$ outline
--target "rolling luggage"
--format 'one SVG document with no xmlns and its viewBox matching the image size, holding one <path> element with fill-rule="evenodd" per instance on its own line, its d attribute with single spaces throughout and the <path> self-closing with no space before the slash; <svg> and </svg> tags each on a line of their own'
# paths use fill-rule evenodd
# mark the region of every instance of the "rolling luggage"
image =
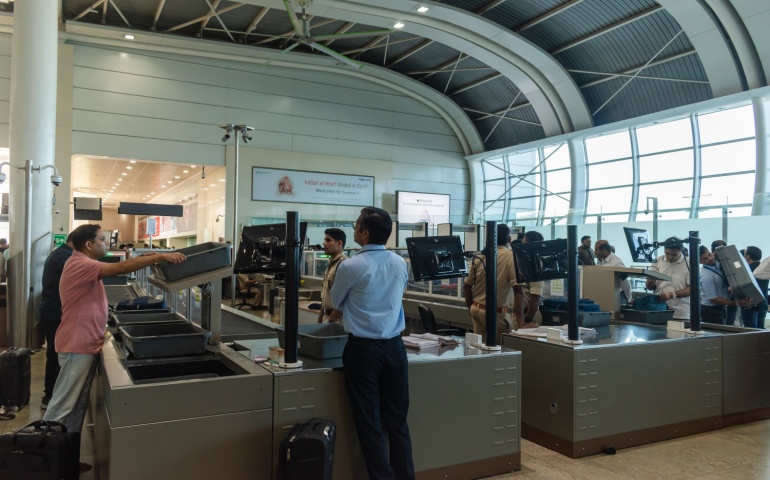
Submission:
<svg viewBox="0 0 770 480">
<path fill-rule="evenodd" d="M 739 252 L 735 245 L 730 245 L 715 249 L 715 254 L 717 261 L 719 261 L 721 269 L 724 274 L 732 292 L 739 299 L 750 298 L 753 305 L 764 302 L 766 298 L 764 293 L 760 290 L 755 277 L 748 265 L 744 257 Z"/>
<path fill-rule="evenodd" d="M 4 406 L 6 410 L 19 410 L 25 405 L 29 403 L 30 398 L 31 380 L 31 351 L 27 348 L 10 348 L 0 354 L 0 406 Z"/>
<path fill-rule="evenodd" d="M 75 480 L 79 477 L 79 465 L 80 433 L 68 433 L 65 426 L 57 422 L 47 422 L 41 420 L 30 424 L 20 430 L 0 435 L 0 478 L 7 480 Z"/>
<path fill-rule="evenodd" d="M 280 446 L 278 478 L 282 480 L 331 480 L 336 429 L 334 421 L 326 419 L 314 418 L 305 423 L 297 423 L 283 440 Z"/>
</svg>

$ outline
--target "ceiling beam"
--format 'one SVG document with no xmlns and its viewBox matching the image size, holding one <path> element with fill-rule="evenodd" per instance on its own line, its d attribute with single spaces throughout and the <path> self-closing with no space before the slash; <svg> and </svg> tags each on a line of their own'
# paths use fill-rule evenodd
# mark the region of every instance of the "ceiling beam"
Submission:
<svg viewBox="0 0 770 480">
<path fill-rule="evenodd" d="M 161 32 L 162 33 L 167 33 L 181 29 L 193 24 L 203 21 L 207 20 L 215 14 L 210 12 L 208 14 L 201 16 L 189 21 L 182 24 L 177 25 Z M 245 5 L 241 3 L 237 3 L 226 7 L 215 13 L 225 13 L 236 8 L 238 8 Z"/>
<path fill-rule="evenodd" d="M 357 53 L 362 53 L 372 49 L 381 48 L 385 48 L 388 44 L 374 44 L 373 46 L 371 41 L 368 44 L 362 47 L 341 52 L 345 56 Z M 390 46 L 402 43 L 410 42 L 421 37 L 410 37 L 412 38 L 405 39 L 389 42 Z M 378 38 L 385 38 L 388 36 L 382 36 Z"/>
<path fill-rule="evenodd" d="M 504 3 L 507 0 L 493 0 L 487 4 L 479 9 L 474 13 L 477 15 L 483 15 L 489 11 Z"/>
<path fill-rule="evenodd" d="M 613 73 L 590 71 L 573 69 L 569 69 L 566 71 L 573 73 L 577 73 L 615 77 L 635 77 L 640 79 L 644 79 L 666 81 L 690 83 L 709 84 L 709 81 L 699 80 L 678 78 L 653 76 L 628 74 L 622 73 Z"/>
<path fill-rule="evenodd" d="M 151 27 L 151 31 L 156 31 L 157 21 L 158 23 L 159 18 L 164 7 L 165 3 L 166 0 L 159 0 L 158 7 L 157 5 L 156 9 Z"/>
<path fill-rule="evenodd" d="M 550 10 L 529 21 L 518 27 L 514 30 L 517 34 L 557 15 L 572 7 L 577 5 L 583 2 L 583 0 L 571 0 Z"/>
<path fill-rule="evenodd" d="M 216 18 L 219 23 L 233 43 L 237 43 L 234 37 L 227 27 L 214 6 L 213 6 L 209 0 L 204 0 L 208 6 L 210 10 Z M 244 5 L 235 3 L 232 7 L 237 8 Z M 208 20 L 203 21 L 207 22 Z"/>
<path fill-rule="evenodd" d="M 632 75 L 643 68 L 647 68 L 659 65 L 695 54 L 697 53 L 695 49 L 691 49 L 683 52 L 665 57 L 653 62 L 646 66 L 638 66 L 623 71 L 606 78 L 599 79 L 579 86 L 581 89 L 593 86 L 612 80 L 618 76 Z"/>
<path fill-rule="evenodd" d="M 393 60 L 387 64 L 386 68 L 391 68 L 397 63 L 404 60 L 409 57 L 413 55 L 433 43 L 433 40 L 426 39 L 421 42 L 400 55 Z"/>
<path fill-rule="evenodd" d="M 264 40 L 259 41 L 251 44 L 251 45 L 256 46 L 271 42 L 277 40 L 289 37 L 299 33 L 292 29 L 292 30 L 281 34 L 276 36 L 272 36 Z M 315 28 L 326 25 L 332 23 L 339 21 L 335 19 L 328 19 L 320 21 L 312 25 L 309 22 L 314 16 L 308 15 L 308 24 L 310 29 Z"/>
<path fill-rule="evenodd" d="M 467 108 L 463 108 L 464 110 L 469 111 L 476 113 L 482 114 L 483 116 L 472 120 L 478 121 L 493 117 L 497 117 L 502 115 L 506 110 L 501 110 L 493 113 L 485 112 L 480 111 Z M 528 107 L 532 107 L 529 101 L 524 103 L 513 107 L 508 110 L 509 113 L 519 109 L 522 109 Z"/>
<path fill-rule="evenodd" d="M 208 24 L 208 23 L 213 15 L 213 13 L 209 13 L 204 20 L 202 20 L 201 24 L 197 33 L 197 37 L 201 38 L 204 30 Z M 221 2 L 221 0 L 214 0 L 214 1 L 211 7 L 212 8 L 212 12 L 216 10 Z"/>
<path fill-rule="evenodd" d="M 109 2 L 113 7 L 119 15 L 124 22 L 125 22 L 128 27 L 131 27 L 131 24 L 123 14 L 122 12 L 118 7 L 114 0 L 108 0 Z M 105 14 L 106 12 L 106 3 L 105 1 Z"/>
<path fill-rule="evenodd" d="M 502 74 L 498 72 L 498 73 L 493 74 L 460 87 L 447 95 L 454 95 L 471 89 L 498 78 L 502 77 Z"/>
<path fill-rule="evenodd" d="M 351 28 L 355 25 L 355 22 L 348 22 L 340 28 L 333 34 L 337 35 L 345 33 Z M 330 39 L 323 43 L 324 45 L 328 47 L 331 43 L 335 41 L 335 39 Z"/>
<path fill-rule="evenodd" d="M 445 71 L 450 67 L 456 68 L 462 60 L 466 59 L 470 56 L 463 53 L 457 56 L 459 57 L 454 58 L 435 67 L 434 66 L 434 70 Z M 418 80 L 422 81 L 434 74 L 435 73 L 430 73 Z"/>
<path fill-rule="evenodd" d="M 72 21 L 76 21 L 78 20 L 87 14 L 93 11 L 99 6 L 103 3 L 104 3 L 108 0 L 98 0 L 95 2 L 89 7 L 84 10 L 79 14 L 75 17 L 74 17 Z"/>
<path fill-rule="evenodd" d="M 250 23 L 246 29 L 244 33 L 243 43 L 246 44 L 246 39 L 256 27 L 259 23 L 269 11 L 269 7 L 263 7 L 260 11 Z"/>
<path fill-rule="evenodd" d="M 106 19 L 108 7 L 110 2 L 109 1 L 105 1 L 102 6 L 103 7 L 102 12 L 102 16 L 101 23 L 102 25 L 106 25 Z"/>
<path fill-rule="evenodd" d="M 588 34 L 556 49 L 550 52 L 553 55 L 560 53 L 605 34 L 653 14 L 663 10 L 663 6 L 657 5 L 657 6 L 628 17 L 608 26 Z"/>
<path fill-rule="evenodd" d="M 423 75 L 431 74 L 446 73 L 450 73 L 454 71 L 474 71 L 493 70 L 493 67 L 484 66 L 480 67 L 471 67 L 451 69 L 425 70 L 421 70 L 408 72 L 403 72 L 408 75 L 412 75 L 425 74 Z"/>
</svg>

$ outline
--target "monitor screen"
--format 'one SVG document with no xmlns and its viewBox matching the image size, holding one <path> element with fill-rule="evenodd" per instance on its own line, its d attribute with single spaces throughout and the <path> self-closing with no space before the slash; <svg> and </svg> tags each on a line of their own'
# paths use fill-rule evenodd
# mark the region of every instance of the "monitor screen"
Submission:
<svg viewBox="0 0 770 480">
<path fill-rule="evenodd" d="M 567 278 L 568 268 L 567 240 L 563 239 L 512 244 L 512 248 L 516 261 L 516 272 L 517 282 L 522 283 L 563 278 Z"/>
<path fill-rule="evenodd" d="M 415 223 L 426 222 L 432 225 L 449 222 L 450 216 L 450 194 L 441 194 L 423 193 L 403 191 L 396 191 L 396 211 L 399 222 L 406 223 Z"/>
<path fill-rule="evenodd" d="M 436 236 L 432 237 L 412 237 L 406 239 L 407 247 L 414 279 L 416 281 L 463 277 L 468 275 L 462 244 L 459 236 Z"/>
<path fill-rule="evenodd" d="M 648 233 L 646 230 L 628 227 L 624 227 L 624 231 L 631 254 L 633 262 L 641 263 L 642 262 L 651 263 L 656 260 L 654 250 L 649 239 Z"/>
<path fill-rule="evenodd" d="M 286 271 L 286 224 L 268 224 L 264 225 L 243 226 L 234 268 L 234 273 L 269 273 Z M 300 248 L 305 242 L 307 227 L 307 222 L 300 222 Z"/>
</svg>

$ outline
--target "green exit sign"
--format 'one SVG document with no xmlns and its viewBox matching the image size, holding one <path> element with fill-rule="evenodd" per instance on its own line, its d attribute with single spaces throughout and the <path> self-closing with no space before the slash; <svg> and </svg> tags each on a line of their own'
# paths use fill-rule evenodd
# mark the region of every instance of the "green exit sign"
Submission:
<svg viewBox="0 0 770 480">
<path fill-rule="evenodd" d="M 66 242 L 67 235 L 65 234 L 54 234 L 54 247 L 57 248 L 65 244 Z"/>
</svg>

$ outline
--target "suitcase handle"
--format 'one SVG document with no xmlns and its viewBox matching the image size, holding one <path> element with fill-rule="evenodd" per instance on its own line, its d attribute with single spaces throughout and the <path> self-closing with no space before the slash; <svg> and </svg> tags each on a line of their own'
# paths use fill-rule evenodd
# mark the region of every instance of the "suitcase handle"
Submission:
<svg viewBox="0 0 770 480">
<path fill-rule="evenodd" d="M 40 448 L 46 440 L 47 435 L 53 432 L 52 427 L 59 429 L 62 434 L 67 432 L 66 426 L 58 422 L 50 421 L 40 420 L 31 423 L 17 430 L 13 434 L 13 438 L 12 442 L 16 447 L 19 433 L 29 433 L 30 429 L 35 433 L 39 432 L 40 433 L 36 448 Z"/>
</svg>

